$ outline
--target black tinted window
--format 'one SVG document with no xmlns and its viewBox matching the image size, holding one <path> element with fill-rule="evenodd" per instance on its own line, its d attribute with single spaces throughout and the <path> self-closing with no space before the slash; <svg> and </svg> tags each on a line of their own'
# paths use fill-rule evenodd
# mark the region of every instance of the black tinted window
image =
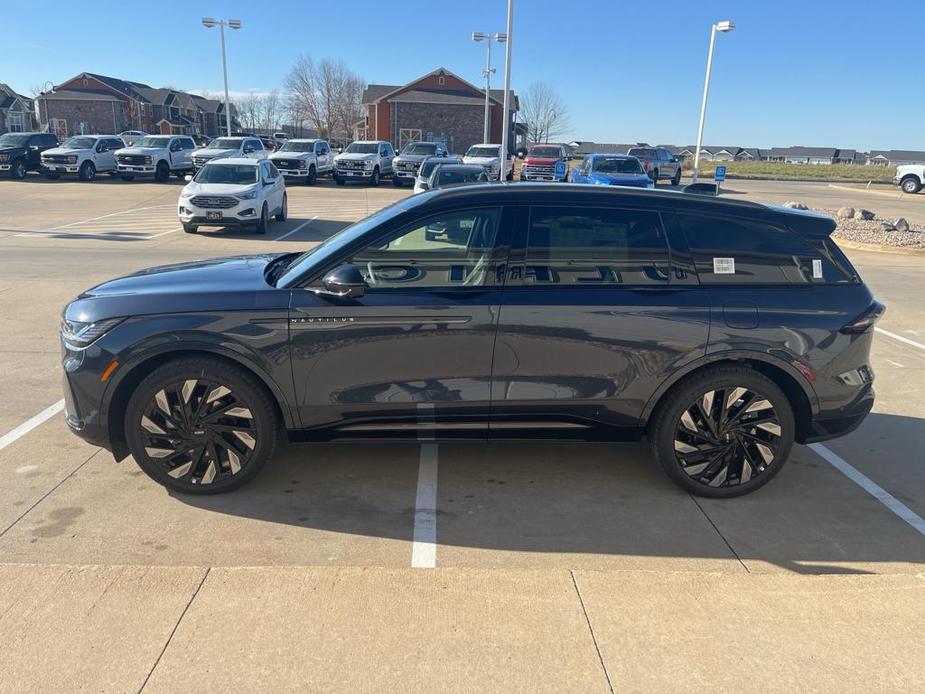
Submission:
<svg viewBox="0 0 925 694">
<path fill-rule="evenodd" d="M 852 281 L 833 261 L 831 255 L 825 252 L 822 244 L 815 245 L 792 231 L 767 224 L 720 218 L 681 215 L 680 220 L 691 249 L 701 282 L 711 284 L 797 284 Z"/>
<path fill-rule="evenodd" d="M 528 231 L 526 262 L 522 277 L 525 283 L 546 285 L 659 284 L 668 282 L 668 251 L 658 214 L 651 211 L 614 209 L 560 208 L 533 208 Z"/>
</svg>

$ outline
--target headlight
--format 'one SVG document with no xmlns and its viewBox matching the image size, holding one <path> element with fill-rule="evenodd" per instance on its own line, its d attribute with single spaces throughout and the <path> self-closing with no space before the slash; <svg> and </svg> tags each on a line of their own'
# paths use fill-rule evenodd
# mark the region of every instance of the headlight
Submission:
<svg viewBox="0 0 925 694">
<path fill-rule="evenodd" d="M 144 160 L 145 162 L 145 164 L 149 165 L 153 163 L 153 159 L 152 156 L 145 156 Z"/>
<path fill-rule="evenodd" d="M 252 200 L 257 198 L 257 191 L 250 191 L 252 192 L 243 193 L 234 195 L 237 199 L 242 200 Z"/>
<path fill-rule="evenodd" d="M 65 161 L 69 164 L 76 164 L 78 160 L 78 156 L 68 156 Z"/>
<path fill-rule="evenodd" d="M 373 168 L 374 164 L 374 160 L 368 160 L 364 161 L 364 168 Z"/>
<path fill-rule="evenodd" d="M 71 346 L 78 348 L 83 348 L 88 346 L 108 332 L 126 318 L 112 318 L 94 322 L 80 322 L 63 320 L 61 326 L 61 335 L 64 341 Z"/>
<path fill-rule="evenodd" d="M 5 154 L 0 154 L 0 162 L 4 162 L 8 161 L 9 157 L 9 155 Z"/>
</svg>

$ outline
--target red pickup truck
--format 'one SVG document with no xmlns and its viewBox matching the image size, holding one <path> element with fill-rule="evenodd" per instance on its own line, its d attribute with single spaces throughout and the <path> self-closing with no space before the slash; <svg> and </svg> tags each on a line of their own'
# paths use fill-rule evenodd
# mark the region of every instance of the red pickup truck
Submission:
<svg viewBox="0 0 925 694">
<path fill-rule="evenodd" d="M 523 161 L 520 176 L 520 181 L 555 181 L 566 182 L 568 173 L 568 153 L 562 145 L 538 144 L 530 147 Z"/>
</svg>

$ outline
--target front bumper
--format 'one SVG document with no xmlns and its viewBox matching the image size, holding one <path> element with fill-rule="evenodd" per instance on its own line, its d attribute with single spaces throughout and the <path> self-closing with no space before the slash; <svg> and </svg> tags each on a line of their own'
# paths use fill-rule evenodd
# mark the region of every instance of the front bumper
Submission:
<svg viewBox="0 0 925 694">
<path fill-rule="evenodd" d="M 8 171 L 12 168 L 11 164 L 0 164 L 0 171 Z"/>
<path fill-rule="evenodd" d="M 181 200 L 178 206 L 178 217 L 182 223 L 188 224 L 224 226 L 237 226 L 255 224 L 259 221 L 260 215 L 259 211 L 263 203 L 258 199 L 240 201 L 235 207 L 221 209 L 208 209 L 195 206 L 188 200 Z"/>
<path fill-rule="evenodd" d="M 42 167 L 43 171 L 47 171 L 55 173 L 79 173 L 80 164 L 56 164 L 42 162 Z"/>
<path fill-rule="evenodd" d="M 335 175 L 345 180 L 371 180 L 373 174 L 373 170 L 348 169 L 335 169 Z"/>
<path fill-rule="evenodd" d="M 557 175 L 531 173 L 523 172 L 519 178 L 523 181 L 538 181 L 559 182 L 563 182 L 567 179 L 565 176 L 555 176 Z"/>
<path fill-rule="evenodd" d="M 137 175 L 144 174 L 153 174 L 156 172 L 156 168 L 152 165 L 129 165 L 119 164 L 117 168 L 120 174 L 133 174 Z"/>
<path fill-rule="evenodd" d="M 285 179 L 294 179 L 307 178 L 309 174 L 308 169 L 282 169 L 278 169 Z"/>
</svg>

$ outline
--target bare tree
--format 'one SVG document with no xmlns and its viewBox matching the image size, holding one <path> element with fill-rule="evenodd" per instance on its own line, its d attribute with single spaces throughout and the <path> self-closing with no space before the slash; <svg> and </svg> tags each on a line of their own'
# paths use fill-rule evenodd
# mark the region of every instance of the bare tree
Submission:
<svg viewBox="0 0 925 694">
<path fill-rule="evenodd" d="M 527 127 L 527 135 L 528 141 L 534 143 L 547 142 L 567 133 L 570 127 L 568 116 L 568 108 L 565 102 L 552 86 L 544 82 L 533 82 L 520 99 L 522 120 Z"/>
<path fill-rule="evenodd" d="M 344 62 L 326 59 L 316 62 L 309 56 L 301 55 L 285 79 L 285 86 L 288 96 L 286 100 L 285 111 L 294 124 L 311 123 L 322 137 L 332 137 L 335 131 L 349 133 L 349 127 L 360 117 L 362 92 L 365 85 L 363 80 L 349 70 Z"/>
</svg>

